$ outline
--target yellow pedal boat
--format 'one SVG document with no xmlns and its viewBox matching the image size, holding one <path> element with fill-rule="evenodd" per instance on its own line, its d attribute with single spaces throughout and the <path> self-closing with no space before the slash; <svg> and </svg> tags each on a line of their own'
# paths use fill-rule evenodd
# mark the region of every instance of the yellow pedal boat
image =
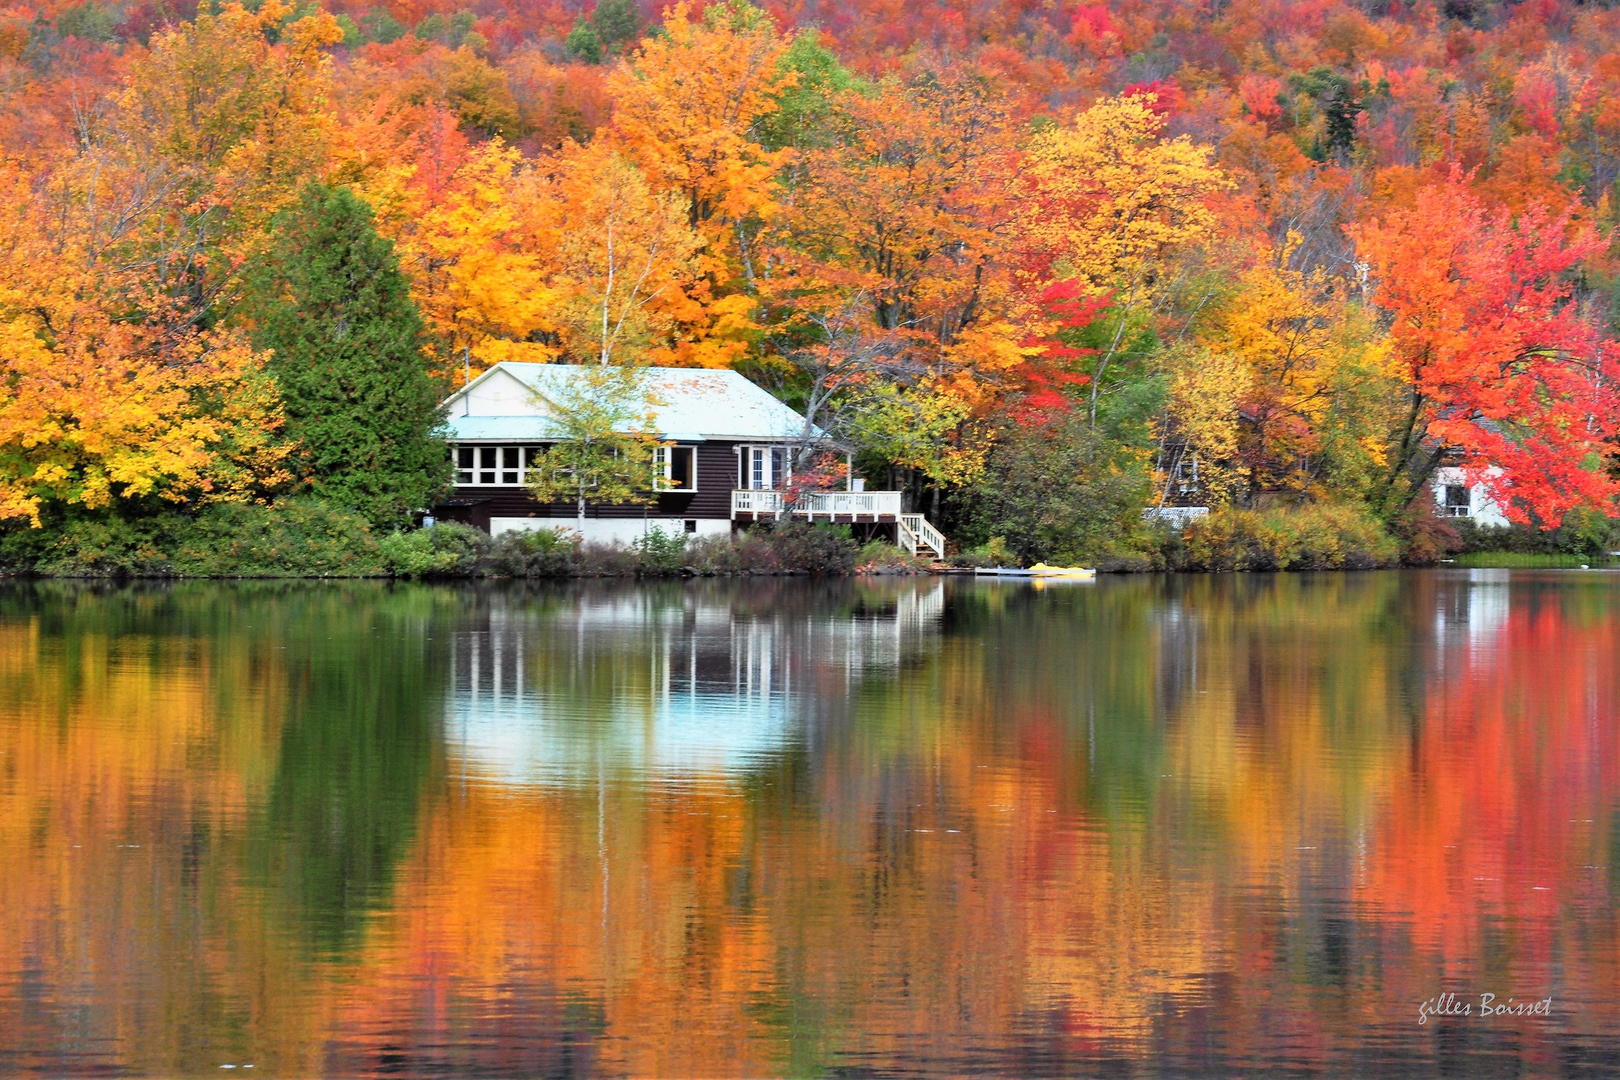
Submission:
<svg viewBox="0 0 1620 1080">
<path fill-rule="evenodd" d="M 1041 562 L 1027 569 L 1001 567 L 976 569 L 975 574 L 987 576 L 1047 579 L 1061 578 L 1074 579 L 1085 579 L 1095 577 L 1096 571 L 1092 568 L 1068 567 L 1054 567 Z"/>
</svg>

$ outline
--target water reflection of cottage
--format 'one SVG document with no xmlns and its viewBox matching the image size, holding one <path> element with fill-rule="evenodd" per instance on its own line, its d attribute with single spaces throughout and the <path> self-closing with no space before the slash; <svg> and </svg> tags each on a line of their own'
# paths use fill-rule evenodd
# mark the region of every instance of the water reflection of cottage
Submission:
<svg viewBox="0 0 1620 1080">
<path fill-rule="evenodd" d="M 840 696 L 870 673 L 890 673 L 933 639 L 944 604 L 943 582 L 902 586 L 827 613 L 752 609 L 723 596 L 686 595 L 672 603 L 645 591 L 586 597 L 560 611 L 493 599 L 480 622 L 455 636 L 445 737 L 471 770 L 505 782 L 555 784 L 594 780 L 600 770 L 644 773 L 673 778 L 740 773 L 791 748 L 800 739 L 806 693 Z"/>
</svg>

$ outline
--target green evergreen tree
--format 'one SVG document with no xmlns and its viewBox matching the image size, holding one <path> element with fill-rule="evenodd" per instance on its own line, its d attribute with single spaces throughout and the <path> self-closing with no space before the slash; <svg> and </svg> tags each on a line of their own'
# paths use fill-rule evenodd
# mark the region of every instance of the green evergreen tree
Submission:
<svg viewBox="0 0 1620 1080">
<path fill-rule="evenodd" d="M 603 49 L 610 53 L 617 53 L 638 40 L 640 36 L 639 20 L 633 0 L 598 0 L 592 16 L 592 24 Z"/>
<path fill-rule="evenodd" d="M 427 506 L 444 491 L 450 474 L 449 454 L 434 432 L 444 420 L 435 385 L 427 372 L 420 347 L 422 326 L 390 243 L 376 234 L 370 209 L 350 191 L 310 184 L 297 205 L 281 213 L 276 225 L 277 243 L 250 276 L 245 308 L 255 327 L 255 344 L 275 351 L 268 367 L 279 387 L 287 419 L 287 434 L 300 443 L 306 475 L 316 496 L 360 512 L 382 527 L 403 522 L 413 509 Z"/>
<path fill-rule="evenodd" d="M 593 65 L 600 64 L 603 58 L 602 44 L 597 32 L 593 25 L 581 18 L 567 36 L 564 43 L 567 53 L 572 57 Z"/>
</svg>

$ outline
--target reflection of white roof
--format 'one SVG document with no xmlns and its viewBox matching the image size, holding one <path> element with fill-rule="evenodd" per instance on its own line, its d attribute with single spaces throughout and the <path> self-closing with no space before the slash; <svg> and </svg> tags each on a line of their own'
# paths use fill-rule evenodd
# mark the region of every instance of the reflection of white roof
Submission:
<svg viewBox="0 0 1620 1080">
<path fill-rule="evenodd" d="M 600 712 L 584 713 L 544 694 L 508 694 L 498 698 L 459 690 L 450 698 L 445 736 L 448 747 L 480 774 L 508 784 L 572 785 L 596 780 L 599 765 L 611 776 L 630 772 L 647 779 L 680 780 L 733 776 L 747 772 L 782 753 L 791 743 L 794 731 L 786 699 L 780 694 L 749 696 L 707 692 L 669 694 L 646 704 L 626 701 L 605 718 Z"/>
<path fill-rule="evenodd" d="M 653 408 L 659 435 L 681 441 L 798 439 L 805 434 L 803 417 L 736 371 L 651 367 L 642 369 L 648 389 L 660 403 Z M 546 417 L 564 384 L 589 369 L 580 365 L 509 362 L 497 364 L 447 400 L 450 439 L 505 441 L 555 437 Z"/>
</svg>

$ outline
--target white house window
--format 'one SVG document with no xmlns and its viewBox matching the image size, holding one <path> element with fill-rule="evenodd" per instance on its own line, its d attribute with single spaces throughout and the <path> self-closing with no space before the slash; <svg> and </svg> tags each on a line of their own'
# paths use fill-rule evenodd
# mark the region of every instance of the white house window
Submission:
<svg viewBox="0 0 1620 1080">
<path fill-rule="evenodd" d="M 529 469 L 535 465 L 545 448 L 541 446 L 472 446 L 462 445 L 454 448 L 457 485 L 520 487 L 527 482 Z"/>
<path fill-rule="evenodd" d="M 664 446 L 655 449 L 655 472 L 658 490 L 677 491 L 696 491 L 696 475 L 695 446 Z"/>
<path fill-rule="evenodd" d="M 1444 488 L 1444 496 L 1443 509 L 1444 516 L 1455 517 L 1471 517 L 1471 492 L 1467 486 L 1459 484 L 1446 484 Z"/>
<path fill-rule="evenodd" d="M 1197 453 L 1191 454 L 1190 471 L 1185 463 L 1179 461 L 1176 466 L 1176 478 L 1178 482 L 1178 486 L 1180 494 L 1189 494 L 1195 492 L 1198 488 L 1199 482 Z"/>
<path fill-rule="evenodd" d="M 756 490 L 775 489 L 784 485 L 791 477 L 788 452 L 786 446 L 768 446 L 746 445 L 740 448 L 739 469 L 739 488 Z"/>
</svg>

